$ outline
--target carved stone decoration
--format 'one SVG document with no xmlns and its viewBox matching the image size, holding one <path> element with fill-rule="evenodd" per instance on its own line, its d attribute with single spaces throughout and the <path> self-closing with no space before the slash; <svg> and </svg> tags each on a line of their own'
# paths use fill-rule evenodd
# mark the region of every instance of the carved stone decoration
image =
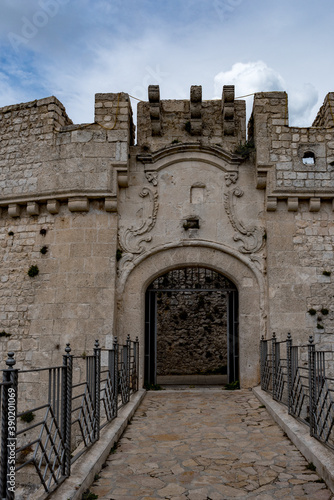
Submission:
<svg viewBox="0 0 334 500">
<path fill-rule="evenodd" d="M 153 184 L 153 186 L 157 186 L 158 185 L 157 174 L 158 176 L 157 172 L 147 172 L 146 175 L 147 180 Z"/>
<path fill-rule="evenodd" d="M 161 113 L 160 92 L 159 85 L 149 85 L 148 89 L 148 93 L 150 110 L 150 114 L 152 130 L 152 136 L 161 136 Z"/>
<path fill-rule="evenodd" d="M 255 226 L 251 227 L 247 227 L 237 218 L 235 210 L 235 199 L 243 196 L 244 192 L 239 188 L 237 187 L 229 191 L 224 196 L 224 206 L 229 219 L 233 227 L 237 232 L 234 236 L 234 241 L 241 241 L 242 245 L 238 248 L 241 253 L 248 254 L 259 252 L 263 248 L 264 244 L 265 231 L 264 228 Z"/>
<path fill-rule="evenodd" d="M 151 189 L 147 187 L 144 187 L 139 195 L 142 199 L 148 197 L 152 205 L 152 210 L 151 215 L 148 216 L 138 228 L 132 226 L 126 229 L 120 229 L 119 236 L 119 243 L 121 250 L 125 253 L 120 262 L 120 268 L 123 268 L 124 264 L 129 261 L 132 261 L 134 255 L 142 253 L 144 249 L 143 243 L 147 243 L 152 240 L 152 236 L 146 236 L 154 227 L 156 223 L 157 214 L 159 206 L 158 201 L 158 193 L 157 189 Z M 147 173 L 145 178 L 156 187 L 158 183 L 157 177 L 157 173 Z"/>
<path fill-rule="evenodd" d="M 229 186 L 233 183 L 234 185 L 237 182 L 238 178 L 238 172 L 229 172 L 225 174 L 225 177 L 226 185 Z"/>
<path fill-rule="evenodd" d="M 224 136 L 235 136 L 235 107 L 234 90 L 235 92 L 234 86 L 228 85 L 223 87 L 222 104 L 222 108 L 223 130 Z"/>
</svg>

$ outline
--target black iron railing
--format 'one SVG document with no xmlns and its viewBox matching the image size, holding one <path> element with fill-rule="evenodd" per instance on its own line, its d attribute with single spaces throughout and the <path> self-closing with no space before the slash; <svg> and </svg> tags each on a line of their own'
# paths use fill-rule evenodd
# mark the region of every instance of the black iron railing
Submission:
<svg viewBox="0 0 334 500">
<path fill-rule="evenodd" d="M 311 336 L 307 345 L 293 346 L 290 333 L 285 341 L 278 342 L 274 333 L 272 339 L 266 340 L 262 338 L 260 347 L 261 363 L 261 389 L 272 394 L 273 399 L 287 406 L 290 414 L 310 427 L 310 434 L 330 448 L 334 450 L 334 399 L 333 395 L 334 391 L 334 351 L 320 349 L 314 345 L 313 337 Z"/>
<path fill-rule="evenodd" d="M 46 492 L 52 492 L 71 472 L 71 465 L 94 443 L 100 439 L 100 430 L 116 417 L 120 408 L 130 400 L 130 395 L 138 390 L 138 376 L 139 356 L 138 339 L 131 341 L 129 335 L 126 344 L 120 346 L 115 338 L 113 349 L 101 349 L 97 340 L 92 355 L 72 356 L 69 343 L 66 347 L 62 365 L 58 366 L 28 370 L 19 370 L 15 368 L 14 352 L 8 354 L 7 369 L 3 370 L 3 379 L 0 383 L 1 423 L 0 498 L 14 499 L 17 475 L 26 471 L 30 482 L 33 480 L 37 486 L 42 484 Z M 39 389 L 38 404 L 29 405 L 31 387 L 37 384 Z M 101 353 L 106 356 L 107 366 L 101 367 Z"/>
</svg>

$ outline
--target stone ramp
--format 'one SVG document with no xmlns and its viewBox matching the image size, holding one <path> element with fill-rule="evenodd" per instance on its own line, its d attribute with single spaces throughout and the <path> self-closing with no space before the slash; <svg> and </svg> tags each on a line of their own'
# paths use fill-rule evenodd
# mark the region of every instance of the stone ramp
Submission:
<svg viewBox="0 0 334 500">
<path fill-rule="evenodd" d="M 104 467 L 90 489 L 101 500 L 159 499 L 220 500 L 239 498 L 266 500 L 289 498 L 323 500 L 334 499 L 333 495 L 316 473 L 250 390 L 224 391 L 220 389 L 197 389 L 171 390 L 148 392 L 121 439 L 115 452 L 109 455 Z"/>
</svg>

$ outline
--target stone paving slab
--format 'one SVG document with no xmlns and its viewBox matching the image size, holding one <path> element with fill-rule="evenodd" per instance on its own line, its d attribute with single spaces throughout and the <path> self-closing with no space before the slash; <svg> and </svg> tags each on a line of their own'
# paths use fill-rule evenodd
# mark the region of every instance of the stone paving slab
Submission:
<svg viewBox="0 0 334 500">
<path fill-rule="evenodd" d="M 325 500 L 334 499 L 333 495 L 316 473 L 308 467 L 307 462 L 251 392 L 247 390 L 231 391 L 199 389 L 195 390 L 148 392 L 120 441 L 117 449 L 108 458 L 99 478 L 90 489 L 100 500 L 161 499 L 218 500 L 254 498 L 261 500 L 284 499 L 304 499 Z"/>
</svg>

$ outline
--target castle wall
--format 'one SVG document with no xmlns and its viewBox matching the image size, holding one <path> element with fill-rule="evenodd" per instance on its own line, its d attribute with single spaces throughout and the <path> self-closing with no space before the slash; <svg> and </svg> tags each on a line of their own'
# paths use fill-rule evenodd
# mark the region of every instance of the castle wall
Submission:
<svg viewBox="0 0 334 500">
<path fill-rule="evenodd" d="M 74 354 L 80 355 L 92 349 L 95 339 L 99 338 L 105 347 L 112 344 L 114 321 L 117 237 L 118 221 L 116 213 L 119 184 L 125 184 L 129 149 L 133 139 L 132 113 L 128 96 L 124 94 L 96 94 L 95 122 L 91 124 L 73 125 L 61 103 L 53 97 L 0 109 L 1 146 L 0 151 L 0 229 L 2 264 L 2 273 L 0 297 L 1 330 L 0 348 L 4 353 L 12 349 L 21 365 L 34 367 L 59 364 L 67 342 L 71 343 Z M 39 273 L 34 278 L 27 275 L 31 266 L 38 266 Z"/>
<path fill-rule="evenodd" d="M 50 363 L 59 364 L 66 342 L 71 343 L 74 354 L 80 355 L 91 350 L 96 338 L 104 339 L 104 343 L 110 342 L 114 324 L 114 301 L 116 268 L 115 259 L 117 244 L 117 217 L 113 214 L 104 212 L 97 202 L 92 202 L 89 213 L 71 213 L 65 204 L 61 205 L 58 215 L 52 215 L 48 213 L 45 206 L 41 206 L 40 215 L 32 217 L 23 212 L 20 218 L 12 218 L 5 214 L 1 219 L 1 255 L 3 264 L 0 292 L 0 307 L 1 329 L 11 336 L 1 338 L 0 347 L 5 358 L 6 350 L 13 350 L 18 361 L 23 362 L 26 367 L 46 366 Z M 34 277 L 27 275 L 31 265 L 39 267 L 39 274 Z M 41 250 L 46 247 L 47 252 L 43 254 Z"/>
<path fill-rule="evenodd" d="M 271 331 L 277 332 L 281 337 L 286 338 L 286 333 L 290 331 L 296 340 L 307 342 L 309 335 L 314 336 L 316 342 L 333 343 L 332 337 L 334 325 L 334 309 L 333 304 L 334 288 L 332 283 L 334 230 L 332 202 L 322 202 L 319 212 L 309 212 L 309 202 L 305 201 L 300 202 L 299 210 L 295 212 L 288 212 L 286 202 L 278 202 L 277 212 L 268 214 L 268 283 L 269 289 L 270 323 Z"/>
<path fill-rule="evenodd" d="M 331 335 L 333 331 L 333 309 L 332 300 L 334 291 L 331 278 L 333 251 L 334 212 L 333 214 L 334 184 L 333 162 L 334 158 L 334 136 L 333 132 L 334 120 L 331 104 L 333 97 L 332 93 L 327 96 L 312 127 L 306 128 L 288 127 L 288 96 L 282 92 L 256 94 L 254 101 L 254 106 L 249 132 L 256 146 L 255 160 L 257 187 L 265 191 L 265 199 L 267 234 L 267 250 L 269 321 L 269 333 L 274 330 L 282 339 L 290 331 L 296 341 L 306 342 L 311 334 L 317 342 L 332 342 Z"/>
<path fill-rule="evenodd" d="M 334 223 L 333 217 L 334 177 L 333 93 L 328 95 L 312 127 L 306 128 L 289 127 L 287 94 L 281 91 L 255 94 L 253 112 L 249 125 L 249 142 L 245 145 L 245 102 L 235 100 L 233 86 L 224 86 L 221 100 L 203 101 L 200 86 L 191 87 L 190 100 L 161 101 L 158 86 L 149 86 L 149 100 L 138 104 L 138 133 L 136 146 L 129 95 L 123 94 L 96 94 L 94 123 L 73 125 L 60 102 L 54 97 L 0 109 L 0 251 L 2 259 L 0 290 L 0 347 L 5 352 L 14 349 L 17 359 L 29 367 L 58 363 L 65 344 L 70 341 L 77 355 L 89 351 L 97 337 L 103 346 L 110 346 L 115 334 L 122 342 L 128 334 L 139 337 L 142 350 L 144 342 L 145 290 L 154 278 L 167 270 L 188 265 L 207 266 L 225 275 L 235 283 L 239 293 L 240 375 L 244 386 L 252 386 L 258 381 L 259 343 L 260 336 L 270 337 L 273 331 L 283 340 L 290 331 L 294 339 L 305 343 L 311 333 L 320 342 L 331 343 L 334 326 L 332 274 Z M 27 273 L 32 264 L 39 267 L 39 275 L 30 278 Z"/>
</svg>

